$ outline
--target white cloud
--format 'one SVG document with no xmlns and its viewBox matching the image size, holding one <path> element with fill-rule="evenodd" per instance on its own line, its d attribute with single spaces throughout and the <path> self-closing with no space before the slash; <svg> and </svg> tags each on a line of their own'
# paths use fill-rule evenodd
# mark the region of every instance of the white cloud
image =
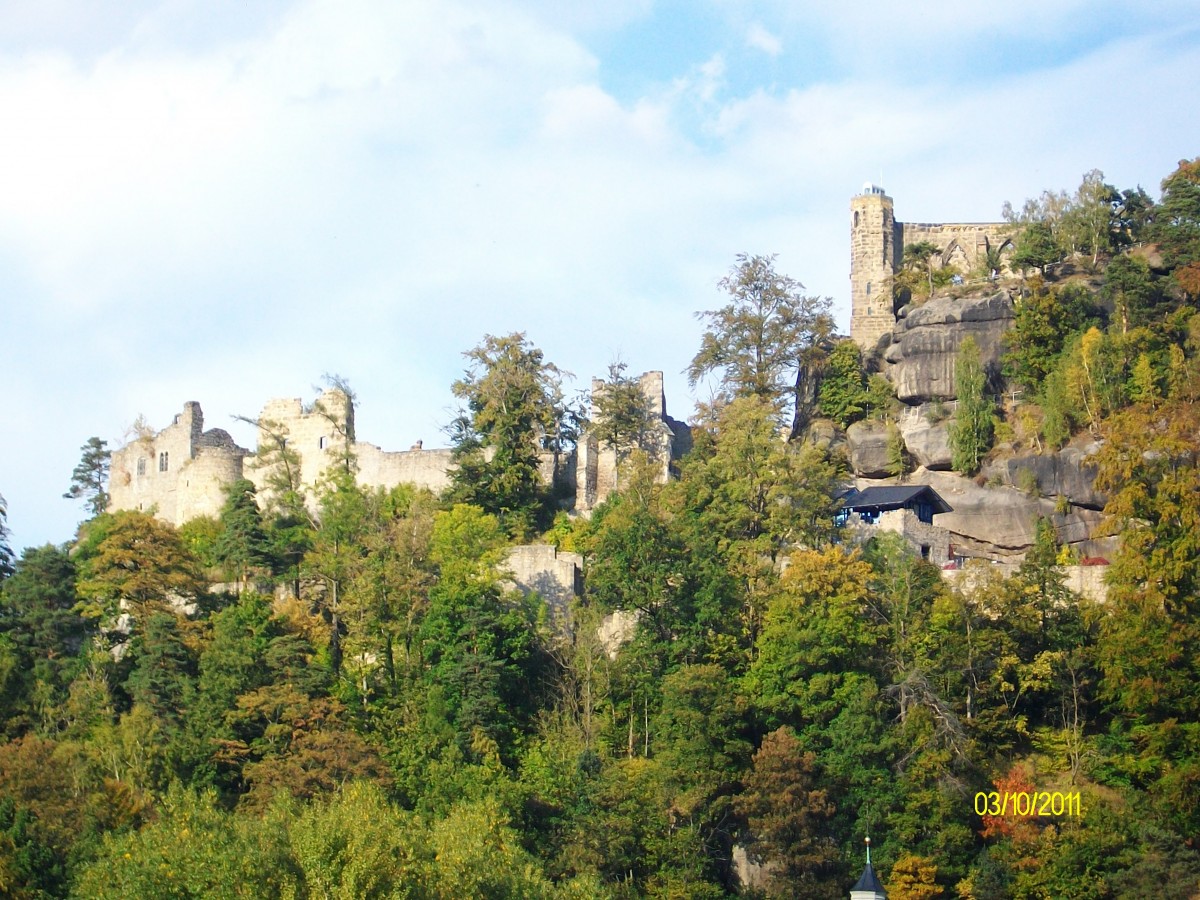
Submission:
<svg viewBox="0 0 1200 900">
<path fill-rule="evenodd" d="M 301 395 L 326 370 L 349 376 L 362 398 L 361 435 L 388 448 L 435 444 L 463 351 L 488 332 L 523 330 L 584 384 L 619 352 L 635 370 L 664 368 L 672 412 L 686 416 L 689 404 L 680 374 L 698 343 L 694 310 L 718 306 L 717 282 L 739 251 L 780 253 L 779 266 L 817 293 L 846 298 L 847 196 L 883 167 L 901 219 L 993 218 L 1002 201 L 1074 184 L 1083 171 L 1098 165 L 1120 186 L 1165 176 L 1179 156 L 1195 155 L 1200 126 L 1180 114 L 1168 86 L 1200 79 L 1200 60 L 1191 46 L 1130 40 L 1061 68 L 957 92 L 957 85 L 906 89 L 904 79 L 858 77 L 730 95 L 738 57 L 700 47 L 666 90 L 623 101 L 604 88 L 602 59 L 572 34 L 650 15 L 643 3 L 630 1 L 613 22 L 569 23 L 542 8 L 451 0 L 300 2 L 222 40 L 174 44 L 173 0 L 94 55 L 53 48 L 0 55 L 0 272 L 6 297 L 0 308 L 17 433 L 40 439 L 0 441 L 0 472 L 19 541 L 65 537 L 74 511 L 61 495 L 80 444 L 93 432 L 113 441 L 140 410 L 162 425 L 187 399 L 201 400 L 211 426 L 229 427 L 228 413 L 253 413 L 267 397 Z"/>
<path fill-rule="evenodd" d="M 783 45 L 780 38 L 768 31 L 761 23 L 753 22 L 747 28 L 745 40 L 747 46 L 761 51 L 772 57 L 778 56 L 783 50 Z"/>
</svg>

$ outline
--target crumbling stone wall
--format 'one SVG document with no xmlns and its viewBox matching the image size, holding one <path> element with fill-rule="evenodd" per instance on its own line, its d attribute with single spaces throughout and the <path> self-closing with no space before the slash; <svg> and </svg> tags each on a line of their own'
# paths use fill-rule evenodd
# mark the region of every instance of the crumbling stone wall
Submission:
<svg viewBox="0 0 1200 900">
<path fill-rule="evenodd" d="M 255 484 L 261 506 L 270 502 L 270 463 L 251 454 L 220 429 L 204 432 L 200 404 L 190 401 L 171 425 L 156 434 L 142 437 L 113 453 L 109 509 L 154 509 L 161 519 L 179 525 L 199 515 L 219 515 L 226 486 L 245 476 Z M 407 451 L 389 451 L 355 439 L 353 405 L 342 391 L 328 390 L 307 406 L 298 398 L 270 399 L 259 414 L 259 449 L 274 445 L 273 435 L 281 436 L 298 460 L 299 482 L 311 506 L 315 507 L 317 492 L 328 470 L 350 454 L 355 457 L 357 482 L 365 487 L 389 489 L 405 483 L 440 493 L 449 486 L 453 465 L 451 449 L 424 449 L 419 440 Z M 577 450 L 567 454 L 542 451 L 539 467 L 543 481 L 574 497 L 575 510 L 586 514 L 617 486 L 617 456 L 612 448 L 600 446 L 594 435 L 585 434 Z M 647 441 L 665 482 L 672 462 L 691 448 L 689 427 L 666 413 L 662 371 L 642 374 L 640 384 L 653 424 Z M 601 381 L 592 386 L 602 390 Z"/>
<path fill-rule="evenodd" d="M 365 487 L 389 489 L 400 484 L 410 484 L 437 492 L 444 490 L 450 483 L 451 453 L 449 449 L 423 449 L 419 442 L 407 451 L 385 451 L 376 445 L 355 440 L 353 405 L 342 391 L 326 390 L 311 405 L 305 406 L 299 398 L 269 400 L 264 406 L 259 418 L 260 428 L 259 442 L 262 447 L 268 432 L 286 433 L 287 447 L 298 455 L 301 483 L 310 501 L 314 503 L 317 490 L 329 469 L 350 453 L 357 460 L 356 480 Z M 267 500 L 269 469 L 252 461 L 247 467 L 263 500 Z"/>
<path fill-rule="evenodd" d="M 200 516 L 218 516 L 225 501 L 225 487 L 243 476 L 243 459 L 250 453 L 236 444 L 228 433 L 221 429 L 203 430 L 203 414 L 199 402 L 188 401 L 171 424 L 156 434 L 142 436 L 112 453 L 109 510 L 153 510 L 160 519 L 178 525 Z"/>
<path fill-rule="evenodd" d="M 657 468 L 657 479 L 664 484 L 668 478 L 672 461 L 677 460 L 691 448 L 691 433 L 687 425 L 672 418 L 667 413 L 662 371 L 651 371 L 640 375 L 639 382 L 652 426 L 643 447 L 649 453 Z M 617 488 L 619 463 L 617 449 L 599 441 L 593 429 L 587 429 L 581 437 L 577 448 L 575 512 L 587 515 Z M 599 379 L 592 379 L 593 403 L 589 418 L 595 423 L 599 415 L 594 399 L 604 391 L 605 383 Z"/>
<path fill-rule="evenodd" d="M 515 546 L 510 550 L 502 568 L 512 575 L 512 586 L 526 594 L 535 592 L 545 600 L 553 620 L 566 632 L 570 627 L 570 602 L 582 593 L 582 579 L 583 557 L 577 553 L 557 550 L 553 545 L 541 544 Z"/>
</svg>

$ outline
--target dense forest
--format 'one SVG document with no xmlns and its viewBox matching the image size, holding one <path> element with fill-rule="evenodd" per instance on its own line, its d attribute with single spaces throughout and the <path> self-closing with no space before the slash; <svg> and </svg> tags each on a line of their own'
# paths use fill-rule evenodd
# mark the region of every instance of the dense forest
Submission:
<svg viewBox="0 0 1200 900">
<path fill-rule="evenodd" d="M 463 406 L 451 428 L 457 469 L 448 492 L 361 489 L 352 454 L 332 450 L 325 478 L 309 496 L 284 435 L 261 442 L 254 463 L 271 473 L 261 497 L 248 480 L 232 485 L 220 519 L 196 519 L 178 530 L 142 512 L 106 512 L 104 442 L 89 440 L 68 492 L 90 508 L 72 541 L 13 552 L 0 530 L 0 891 L 10 897 L 724 897 L 736 891 L 735 856 L 757 867 L 749 896 L 844 898 L 862 868 L 865 836 L 890 898 L 1200 897 L 1200 158 L 1168 175 L 1157 203 L 1140 189 L 1117 191 L 1093 171 L 1074 194 L 1049 192 L 1009 213 L 1016 241 L 1007 285 L 1017 300 L 1003 376 L 1024 389 L 1022 403 L 1005 405 L 969 346 L 960 356 L 954 467 L 969 475 L 1002 443 L 1052 449 L 1084 435 L 1102 443 L 1095 460 L 1111 533 L 1120 535 L 1104 605 L 1071 594 L 1058 567 L 1068 557 L 1047 522 L 1014 576 L 985 566 L 951 586 L 897 536 L 853 540 L 834 515 L 848 472 L 836 446 L 807 439 L 810 422 L 894 415 L 890 387 L 852 343 L 837 340 L 827 302 L 807 296 L 766 257 L 742 256 L 721 285 L 728 305 L 700 314 L 706 330 L 688 376 L 714 384 L 713 401 L 695 412 L 692 447 L 666 484 L 656 477 L 637 382 L 613 365 L 592 426 L 621 459 L 619 488 L 588 519 L 569 517 L 539 475 L 539 451 L 571 443 L 585 423 L 564 397 L 560 372 L 521 334 L 483 339 L 453 390 Z M 502 568 L 508 546 L 539 539 L 584 555 L 586 587 L 565 628 L 536 596 L 511 591 Z M 914 246 L 894 287 L 902 303 L 988 281 L 989 273 L 949 273 Z M 1057 810 L 994 811 L 985 798 L 1039 792 L 1079 798 Z M 600 622 L 618 610 L 637 626 L 619 650 L 600 638 Z"/>
</svg>

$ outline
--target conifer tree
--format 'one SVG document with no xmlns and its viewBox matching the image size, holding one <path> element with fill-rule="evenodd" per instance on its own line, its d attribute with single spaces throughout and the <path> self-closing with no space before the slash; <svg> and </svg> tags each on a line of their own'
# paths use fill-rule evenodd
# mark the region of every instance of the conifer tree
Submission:
<svg viewBox="0 0 1200 900">
<path fill-rule="evenodd" d="M 93 517 L 105 511 L 108 504 L 109 496 L 105 489 L 109 476 L 111 453 L 107 449 L 107 442 L 93 436 L 81 448 L 81 459 L 73 471 L 71 486 L 63 496 L 66 499 L 85 499 L 87 508 Z"/>
</svg>

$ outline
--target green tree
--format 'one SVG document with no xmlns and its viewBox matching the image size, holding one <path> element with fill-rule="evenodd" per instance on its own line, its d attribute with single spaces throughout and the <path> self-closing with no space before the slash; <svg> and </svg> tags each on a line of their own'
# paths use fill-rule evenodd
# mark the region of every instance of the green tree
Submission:
<svg viewBox="0 0 1200 900">
<path fill-rule="evenodd" d="M 226 500 L 221 512 L 220 521 L 222 529 L 214 548 L 216 560 L 237 580 L 239 594 L 243 591 L 252 570 L 266 565 L 269 560 L 266 536 L 257 503 L 255 485 L 247 479 L 239 479 L 226 487 Z"/>
<path fill-rule="evenodd" d="M 940 263 L 940 248 L 935 244 L 926 240 L 904 246 L 902 256 L 902 267 L 910 276 L 908 282 L 910 287 L 923 282 L 925 289 L 915 293 L 921 293 L 925 296 L 932 296 L 934 290 L 935 270 L 935 261 Z"/>
<path fill-rule="evenodd" d="M 14 575 L 0 587 L 0 630 L 10 643 L 16 665 L 13 674 L 23 683 L 24 691 L 31 691 L 51 708 L 63 700 L 67 687 L 81 668 L 80 652 L 89 633 L 86 623 L 75 610 L 75 568 L 68 553 L 50 544 L 40 548 L 27 548 L 16 566 Z"/>
<path fill-rule="evenodd" d="M 332 468 L 319 494 L 319 526 L 314 533 L 312 546 L 305 556 L 305 566 L 322 580 L 322 588 L 319 603 L 329 625 L 329 650 L 331 667 L 335 675 L 340 673 L 342 664 L 343 608 L 344 595 L 359 571 L 365 556 L 363 542 L 368 526 L 368 513 L 366 495 L 356 482 L 352 473 L 342 468 Z"/>
<path fill-rule="evenodd" d="M 81 448 L 81 459 L 73 471 L 71 485 L 63 497 L 67 499 L 85 499 L 87 508 L 93 517 L 102 513 L 107 509 L 109 497 L 105 489 L 107 484 L 110 466 L 111 454 L 107 449 L 107 443 L 96 437 L 91 437 Z"/>
<path fill-rule="evenodd" d="M 1162 246 L 1167 265 L 1173 269 L 1173 280 L 1191 299 L 1200 296 L 1200 157 L 1192 160 L 1181 160 L 1176 170 L 1162 182 L 1162 196 L 1150 235 Z"/>
<path fill-rule="evenodd" d="M 1172 309 L 1168 299 L 1154 278 L 1147 263 L 1142 259 L 1124 253 L 1114 259 L 1106 268 L 1104 276 L 1103 296 L 1114 307 L 1115 315 L 1121 326 L 1121 333 L 1126 334 L 1132 329 L 1141 326 L 1156 324 Z"/>
<path fill-rule="evenodd" d="M 658 448 L 650 441 L 652 427 L 655 423 L 639 380 L 625 375 L 626 363 L 616 362 L 609 365 L 608 380 L 593 390 L 592 401 L 596 421 L 591 424 L 591 430 L 600 442 L 614 450 L 619 463 L 623 463 L 635 448 L 652 455 Z"/>
<path fill-rule="evenodd" d="M 829 355 L 827 370 L 821 384 L 818 403 L 819 413 L 845 427 L 862 418 L 867 411 L 867 388 L 866 375 L 862 367 L 860 350 L 854 341 L 848 340 L 836 343 Z"/>
<path fill-rule="evenodd" d="M 295 887 L 297 866 L 288 849 L 289 808 L 283 807 L 262 818 L 224 812 L 214 793 L 196 794 L 175 785 L 165 795 L 154 821 L 137 830 L 111 833 L 82 868 L 75 888 L 77 895 L 107 900 L 126 900 L 130 898 L 177 898 L 206 897 L 247 898 L 288 896 L 286 889 Z"/>
<path fill-rule="evenodd" d="M 1109 494 L 1106 512 L 1123 537 L 1108 576 L 1110 614 L 1102 621 L 1099 654 L 1104 677 L 1101 692 L 1135 723 L 1160 722 L 1173 717 L 1190 722 L 1200 711 L 1200 703 L 1192 686 L 1200 675 L 1196 654 L 1189 649 L 1200 644 L 1200 506 L 1194 499 L 1200 488 L 1200 462 L 1195 437 L 1200 429 L 1197 412 L 1191 403 L 1174 403 L 1162 408 L 1140 403 L 1118 414 L 1106 425 L 1106 441 L 1097 456 L 1097 486 Z"/>
<path fill-rule="evenodd" d="M 477 347 L 463 354 L 471 363 L 464 376 L 453 384 L 452 392 L 466 404 L 452 427 L 454 469 L 450 494 L 454 501 L 474 504 L 498 516 L 512 536 L 526 536 L 549 513 L 549 493 L 540 476 L 540 454 L 543 448 L 558 454 L 573 437 L 562 393 L 563 372 L 545 360 L 542 351 L 530 344 L 522 332 L 500 337 L 487 335 Z"/>
<path fill-rule="evenodd" d="M 817 393 L 817 386 L 826 351 L 825 345 L 835 329 L 829 312 L 831 300 L 802 294 L 804 285 L 774 270 L 774 256 L 752 256 L 743 253 L 719 286 L 732 300 L 720 309 L 696 313 L 696 317 L 707 324 L 700 348 L 686 371 L 692 387 L 712 372 L 719 373 L 723 400 L 753 395 L 768 401 L 784 412 L 791 406 L 793 439 L 805 426 Z"/>
<path fill-rule="evenodd" d="M 1042 222 L 1031 222 L 1022 227 L 1015 242 L 1011 262 L 1013 266 L 1024 272 L 1030 268 L 1035 268 L 1044 273 L 1047 266 L 1061 261 L 1063 253 L 1056 240 L 1055 235 L 1050 225 Z"/>
<path fill-rule="evenodd" d="M 1003 359 L 1004 375 L 1019 380 L 1028 390 L 1038 390 L 1054 367 L 1072 337 L 1094 324 L 1102 324 L 1103 317 L 1090 292 L 1079 286 L 1049 287 L 1039 278 L 1031 279 L 1029 292 L 1017 305 L 1012 329 L 1006 333 L 1004 340 L 1006 350 Z"/>
<path fill-rule="evenodd" d="M 1121 203 L 1121 196 L 1113 186 L 1104 182 L 1104 173 L 1094 169 L 1084 175 L 1081 183 L 1063 216 L 1062 229 L 1065 241 L 1074 252 L 1090 252 L 1092 270 L 1097 264 L 1101 254 L 1109 252 L 1112 248 L 1114 216 Z"/>
<path fill-rule="evenodd" d="M 354 656 L 361 688 L 366 695 L 370 674 L 382 670 L 387 692 L 396 694 L 404 677 L 411 674 L 417 664 L 416 639 L 421 617 L 428 606 L 428 591 L 436 579 L 436 568 L 431 557 L 435 501 L 430 492 L 401 485 L 388 492 L 379 491 L 367 497 L 368 509 L 367 529 L 363 538 L 365 555 L 357 569 L 345 599 L 349 651 Z"/>
<path fill-rule="evenodd" d="M 973 337 L 968 336 L 961 344 L 956 361 L 955 373 L 957 402 L 954 420 L 951 424 L 950 435 L 953 469 L 964 474 L 975 474 L 992 443 L 994 403 L 988 394 L 988 377 L 981 361 L 979 349 Z"/>
</svg>

